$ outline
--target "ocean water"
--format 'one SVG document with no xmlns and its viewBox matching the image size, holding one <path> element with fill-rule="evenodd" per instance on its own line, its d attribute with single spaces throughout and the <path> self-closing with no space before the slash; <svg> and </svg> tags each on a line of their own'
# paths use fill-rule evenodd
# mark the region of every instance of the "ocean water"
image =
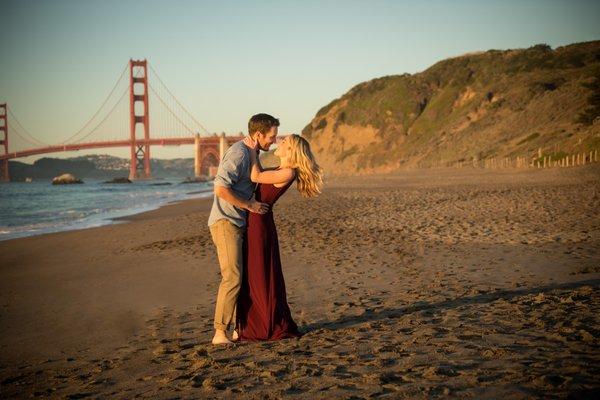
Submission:
<svg viewBox="0 0 600 400">
<path fill-rule="evenodd" d="M 174 178 L 148 181 L 136 181 L 130 184 L 107 184 L 102 181 L 86 180 L 84 184 L 61 185 L 52 185 L 49 181 L 27 183 L 15 182 L 0 184 L 0 241 L 15 238 L 68 230 L 86 228 L 116 223 L 111 219 L 154 209 L 170 202 L 193 198 L 212 197 L 212 182 L 181 184 L 182 178 Z"/>
</svg>

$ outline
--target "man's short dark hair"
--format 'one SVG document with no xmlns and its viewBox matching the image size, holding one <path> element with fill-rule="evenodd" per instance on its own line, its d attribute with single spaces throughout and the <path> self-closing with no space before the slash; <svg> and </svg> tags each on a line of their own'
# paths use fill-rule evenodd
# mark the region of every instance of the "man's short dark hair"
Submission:
<svg viewBox="0 0 600 400">
<path fill-rule="evenodd" d="M 262 113 L 251 116 L 248 125 L 248 130 L 250 135 L 257 131 L 258 131 L 264 135 L 270 131 L 273 126 L 278 127 L 280 124 L 278 119 L 268 114 Z"/>
</svg>

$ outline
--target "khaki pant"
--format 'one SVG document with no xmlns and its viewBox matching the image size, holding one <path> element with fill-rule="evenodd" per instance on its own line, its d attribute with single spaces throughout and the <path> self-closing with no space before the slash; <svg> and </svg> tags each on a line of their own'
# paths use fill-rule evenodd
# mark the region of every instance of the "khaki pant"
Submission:
<svg viewBox="0 0 600 400">
<path fill-rule="evenodd" d="M 235 326 L 237 300 L 241 285 L 243 261 L 243 256 L 242 247 L 245 228 L 240 228 L 226 219 L 220 219 L 209 227 L 213 241 L 216 247 L 222 277 L 218 292 L 215 310 L 214 325 L 215 329 L 227 330 L 231 323 Z"/>
</svg>

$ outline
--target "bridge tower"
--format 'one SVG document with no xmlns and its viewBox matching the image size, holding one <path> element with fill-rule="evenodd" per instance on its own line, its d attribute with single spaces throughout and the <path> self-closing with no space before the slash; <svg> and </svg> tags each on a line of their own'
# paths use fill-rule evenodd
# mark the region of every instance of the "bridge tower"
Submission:
<svg viewBox="0 0 600 400">
<path fill-rule="evenodd" d="M 151 178 L 150 156 L 149 133 L 149 103 L 148 84 L 147 61 L 130 59 L 129 67 L 130 69 L 130 131 L 131 151 L 129 179 L 146 179 Z M 143 125 L 144 141 L 140 144 L 136 134 L 136 128 L 139 124 Z M 137 115 L 136 110 L 136 103 L 142 103 L 143 115 Z M 141 93 L 139 88 L 144 89 Z"/>
<path fill-rule="evenodd" d="M 4 147 L 4 155 L 8 156 L 8 112 L 7 105 L 8 104 L 4 103 L 0 105 L 0 132 L 4 133 L 0 138 L 0 142 Z M 9 162 L 8 158 L 0 160 L 1 175 L 0 180 L 6 182 L 10 181 L 9 170 Z"/>
</svg>

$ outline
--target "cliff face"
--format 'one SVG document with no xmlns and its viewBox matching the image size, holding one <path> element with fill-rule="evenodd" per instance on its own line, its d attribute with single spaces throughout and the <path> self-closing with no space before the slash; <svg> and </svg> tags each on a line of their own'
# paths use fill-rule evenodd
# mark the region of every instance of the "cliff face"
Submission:
<svg viewBox="0 0 600 400">
<path fill-rule="evenodd" d="M 320 163 L 329 174 L 386 171 L 404 167 L 431 165 L 436 162 L 452 162 L 498 156 L 535 156 L 540 148 L 545 155 L 600 149 L 599 99 L 600 67 L 600 40 L 551 49 L 545 45 L 537 45 L 527 49 L 499 51 L 491 50 L 440 61 L 421 73 L 387 76 L 358 84 L 345 94 L 322 108 L 302 132 L 311 142 Z"/>
</svg>

